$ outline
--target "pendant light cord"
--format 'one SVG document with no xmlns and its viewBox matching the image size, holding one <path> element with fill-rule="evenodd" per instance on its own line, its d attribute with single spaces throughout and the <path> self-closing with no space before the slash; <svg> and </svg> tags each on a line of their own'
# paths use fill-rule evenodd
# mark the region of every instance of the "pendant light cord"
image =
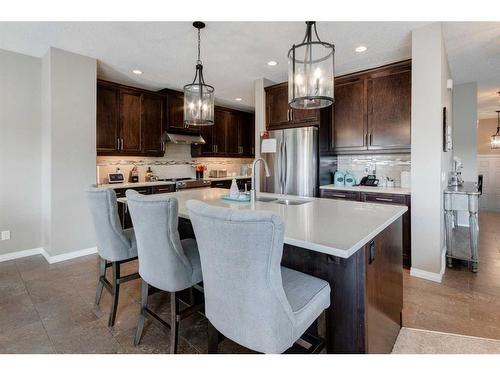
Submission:
<svg viewBox="0 0 500 375">
<path fill-rule="evenodd" d="M 201 59 L 201 35 L 199 27 L 198 30 L 198 55 L 197 64 L 202 64 Z"/>
</svg>

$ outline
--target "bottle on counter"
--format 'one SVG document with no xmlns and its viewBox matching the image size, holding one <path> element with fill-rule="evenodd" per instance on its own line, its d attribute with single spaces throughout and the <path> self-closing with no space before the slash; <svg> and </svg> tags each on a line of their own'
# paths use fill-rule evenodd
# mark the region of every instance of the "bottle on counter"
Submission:
<svg viewBox="0 0 500 375">
<path fill-rule="evenodd" d="M 147 182 L 151 182 L 153 175 L 153 170 L 152 172 L 151 167 L 148 167 L 148 168 L 145 175 L 145 181 Z"/>
<path fill-rule="evenodd" d="M 129 182 L 134 183 L 140 182 L 139 181 L 139 175 L 138 171 L 137 166 L 134 166 L 130 172 L 129 177 Z"/>
<path fill-rule="evenodd" d="M 234 179 L 233 177 L 232 182 L 230 189 L 230 197 L 236 199 L 238 198 L 240 194 L 239 189 L 237 185 L 237 182 L 235 178 Z"/>
</svg>

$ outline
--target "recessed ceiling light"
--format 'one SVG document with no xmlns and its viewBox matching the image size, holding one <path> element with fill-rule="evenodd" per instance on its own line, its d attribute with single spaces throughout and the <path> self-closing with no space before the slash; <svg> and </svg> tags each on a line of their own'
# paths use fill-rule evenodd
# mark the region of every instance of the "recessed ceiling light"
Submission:
<svg viewBox="0 0 500 375">
<path fill-rule="evenodd" d="M 242 101 L 242 98 L 238 97 L 234 99 L 237 101 Z"/>
<path fill-rule="evenodd" d="M 355 51 L 359 53 L 364 52 L 368 49 L 367 48 L 366 46 L 359 46 L 355 48 Z"/>
<path fill-rule="evenodd" d="M 133 72 L 134 74 L 139 75 L 143 74 L 143 71 L 137 69 L 133 69 L 135 70 L 132 70 L 132 74 Z"/>
<path fill-rule="evenodd" d="M 271 66 L 275 66 L 279 64 L 278 63 L 277 61 L 271 60 L 272 61 L 268 61 L 267 65 Z"/>
</svg>

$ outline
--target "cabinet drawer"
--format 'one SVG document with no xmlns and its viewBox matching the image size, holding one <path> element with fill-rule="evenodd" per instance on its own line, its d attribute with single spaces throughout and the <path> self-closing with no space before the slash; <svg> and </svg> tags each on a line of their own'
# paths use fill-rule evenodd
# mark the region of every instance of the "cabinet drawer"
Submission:
<svg viewBox="0 0 500 375">
<path fill-rule="evenodd" d="M 229 189 L 232 183 L 232 180 L 220 180 L 218 181 L 212 181 L 211 183 L 211 187 L 214 188 L 222 188 Z"/>
<path fill-rule="evenodd" d="M 170 185 L 152 186 L 151 187 L 151 194 L 158 194 L 174 192 L 175 190 L 175 185 L 173 184 L 168 184 Z"/>
<path fill-rule="evenodd" d="M 381 194 L 367 193 L 363 193 L 362 200 L 368 202 L 380 203 L 387 204 L 391 204 L 406 205 L 406 198 L 404 195 L 390 194 Z"/>
<path fill-rule="evenodd" d="M 146 186 L 144 187 L 140 187 L 124 188 L 120 188 L 114 189 L 116 194 L 117 198 L 122 198 L 126 196 L 125 194 L 126 190 L 132 189 L 130 190 L 135 190 L 141 194 L 151 194 L 151 192 L 150 187 Z"/>
<path fill-rule="evenodd" d="M 360 199 L 360 193 L 355 191 L 329 190 L 325 189 L 321 190 L 321 197 L 325 198 L 350 200 L 359 201 Z"/>
</svg>

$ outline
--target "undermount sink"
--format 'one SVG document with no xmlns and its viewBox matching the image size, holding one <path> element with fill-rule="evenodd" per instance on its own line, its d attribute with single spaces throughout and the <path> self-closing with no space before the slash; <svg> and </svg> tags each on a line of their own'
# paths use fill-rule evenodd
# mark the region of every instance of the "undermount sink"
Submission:
<svg viewBox="0 0 500 375">
<path fill-rule="evenodd" d="M 257 201 L 264 202 L 272 202 L 277 200 L 277 198 L 267 197 L 260 197 L 256 198 Z"/>
<path fill-rule="evenodd" d="M 310 201 L 302 200 L 298 200 L 285 199 L 281 200 L 277 200 L 275 203 L 286 205 L 299 205 L 304 204 L 309 202 Z"/>
</svg>

